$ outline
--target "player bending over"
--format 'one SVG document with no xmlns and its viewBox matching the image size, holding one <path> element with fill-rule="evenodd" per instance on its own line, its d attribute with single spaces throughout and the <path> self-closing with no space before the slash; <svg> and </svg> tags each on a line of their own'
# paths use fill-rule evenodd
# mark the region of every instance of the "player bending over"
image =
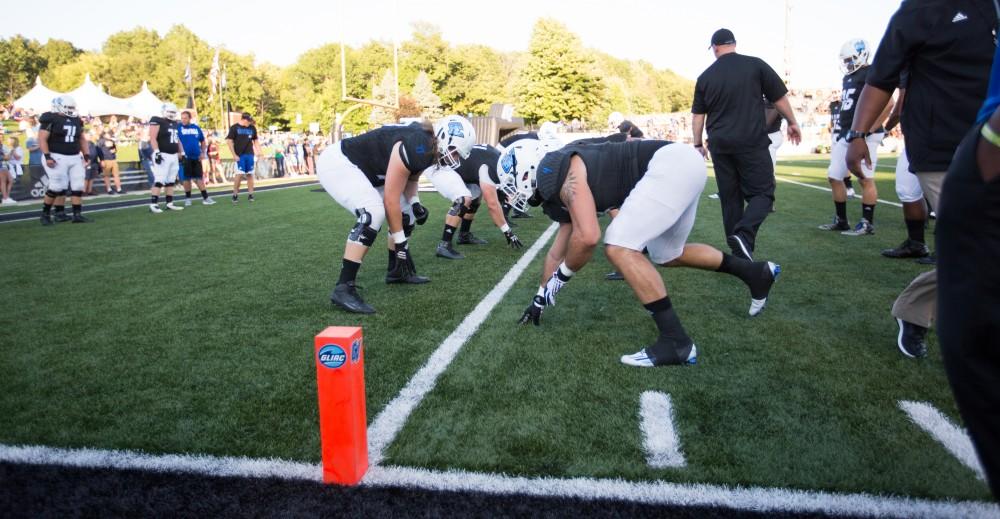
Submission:
<svg viewBox="0 0 1000 519">
<path fill-rule="evenodd" d="M 666 267 L 683 266 L 725 273 L 738 277 L 749 287 L 752 299 L 749 314 L 756 317 L 762 310 L 781 267 L 771 262 L 755 262 L 735 257 L 703 244 L 687 244 L 686 240 L 694 224 L 698 202 L 707 180 L 706 166 L 701 154 L 690 145 L 654 140 L 588 145 L 571 145 L 540 158 L 518 157 L 519 167 L 526 166 L 527 177 L 536 176 L 533 202 L 542 204 L 544 212 L 561 225 L 545 261 L 539 290 L 519 322 L 538 324 L 544 307 L 555 305 L 557 294 L 573 275 L 589 262 L 601 236 L 597 213 L 614 206 L 620 207 L 619 213 L 608 227 L 605 236 L 606 255 L 632 288 L 640 301 L 651 314 L 659 333 L 656 342 L 634 354 L 622 356 L 621 362 L 631 366 L 648 367 L 694 363 L 697 356 L 696 346 L 681 324 L 654 263 Z M 644 247 L 648 249 L 649 260 L 642 253 Z"/>
</svg>

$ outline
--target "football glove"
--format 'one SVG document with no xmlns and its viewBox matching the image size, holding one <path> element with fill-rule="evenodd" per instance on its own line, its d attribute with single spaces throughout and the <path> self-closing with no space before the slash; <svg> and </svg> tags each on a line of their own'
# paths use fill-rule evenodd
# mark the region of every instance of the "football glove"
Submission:
<svg viewBox="0 0 1000 519">
<path fill-rule="evenodd" d="M 532 303 L 526 308 L 519 321 L 519 324 L 527 324 L 530 322 L 536 326 L 540 326 L 540 318 L 546 303 L 544 298 L 536 294 L 533 298 Z"/>
<path fill-rule="evenodd" d="M 514 249 L 521 249 L 523 246 L 523 244 L 518 237 L 518 236 L 511 231 L 508 230 L 503 233 L 506 239 L 509 246 Z"/>
<path fill-rule="evenodd" d="M 545 289 L 545 296 L 544 296 L 546 304 L 550 306 L 555 306 L 555 298 L 558 293 L 569 280 L 570 278 L 563 276 L 558 267 L 546 284 Z"/>
<path fill-rule="evenodd" d="M 407 245 L 407 240 L 403 240 L 403 241 L 395 244 L 395 251 L 398 262 L 402 262 L 409 263 L 410 259 L 408 250 Z"/>
<path fill-rule="evenodd" d="M 416 220 L 416 224 L 423 225 L 428 220 L 429 216 L 429 210 L 419 202 L 414 202 L 411 207 Z"/>
<path fill-rule="evenodd" d="M 158 165 L 162 163 L 163 162 L 163 158 L 161 152 L 156 152 L 154 156 L 154 162 Z"/>
</svg>

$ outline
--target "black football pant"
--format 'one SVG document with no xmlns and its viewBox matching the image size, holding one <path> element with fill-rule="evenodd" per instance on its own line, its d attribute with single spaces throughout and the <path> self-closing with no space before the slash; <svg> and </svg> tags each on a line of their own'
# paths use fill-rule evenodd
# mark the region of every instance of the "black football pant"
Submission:
<svg viewBox="0 0 1000 519">
<path fill-rule="evenodd" d="M 759 228 L 770 212 L 774 201 L 775 181 L 773 164 L 767 146 L 758 150 L 742 153 L 731 154 L 712 152 L 711 157 L 713 162 L 722 210 L 723 223 L 726 236 L 737 235 L 743 239 L 752 252 L 755 248 L 756 236 Z"/>
<path fill-rule="evenodd" d="M 936 231 L 938 259 L 938 318 L 936 327 L 948 377 L 960 411 L 984 468 L 994 497 L 1000 499 L 1000 268 L 1000 179 L 984 184 L 976 160 L 976 150 L 981 126 L 977 125 L 966 137 L 958 149 L 945 179 L 940 198 Z"/>
</svg>

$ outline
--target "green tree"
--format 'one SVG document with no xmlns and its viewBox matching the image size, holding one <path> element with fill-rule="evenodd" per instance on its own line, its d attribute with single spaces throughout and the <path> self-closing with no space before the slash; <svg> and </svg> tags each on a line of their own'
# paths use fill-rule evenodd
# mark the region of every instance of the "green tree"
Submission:
<svg viewBox="0 0 1000 519">
<path fill-rule="evenodd" d="M 442 116 L 441 99 L 433 91 L 429 76 L 424 72 L 420 72 L 417 76 L 411 94 L 411 96 L 419 108 L 421 116 L 431 120 L 436 120 Z"/>
<path fill-rule="evenodd" d="M 12 101 L 30 89 L 35 77 L 45 69 L 46 62 L 41 50 L 42 46 L 35 40 L 31 40 L 21 35 L 17 35 L 5 40 L 0 40 L 0 84 L 8 101 Z"/>
<path fill-rule="evenodd" d="M 546 18 L 535 23 L 529 48 L 529 57 L 519 78 L 517 87 L 518 111 L 529 121 L 554 120 L 565 120 L 587 117 L 597 102 L 601 86 L 599 79 L 593 73 L 594 60 L 582 48 L 579 39 L 558 21 Z"/>
</svg>

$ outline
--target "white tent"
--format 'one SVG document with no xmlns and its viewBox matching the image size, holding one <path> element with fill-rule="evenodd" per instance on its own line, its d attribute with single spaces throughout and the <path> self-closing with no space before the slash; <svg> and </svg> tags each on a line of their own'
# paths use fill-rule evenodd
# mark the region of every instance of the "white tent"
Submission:
<svg viewBox="0 0 1000 519">
<path fill-rule="evenodd" d="M 44 86 L 39 77 L 36 76 L 36 81 L 34 87 L 14 102 L 14 107 L 29 110 L 39 114 L 51 110 L 52 100 L 60 94 Z"/>
<path fill-rule="evenodd" d="M 91 80 L 89 73 L 85 77 L 83 84 L 68 93 L 75 99 L 80 114 L 86 116 L 99 116 L 117 114 L 121 113 L 125 110 L 125 106 L 121 99 L 113 97 L 105 93 L 96 85 Z"/>
<path fill-rule="evenodd" d="M 155 115 L 159 114 L 163 103 L 158 97 L 149 90 L 148 85 L 144 80 L 140 91 L 136 94 L 123 100 L 125 112 L 122 114 L 132 116 L 141 119 L 147 119 Z"/>
</svg>

